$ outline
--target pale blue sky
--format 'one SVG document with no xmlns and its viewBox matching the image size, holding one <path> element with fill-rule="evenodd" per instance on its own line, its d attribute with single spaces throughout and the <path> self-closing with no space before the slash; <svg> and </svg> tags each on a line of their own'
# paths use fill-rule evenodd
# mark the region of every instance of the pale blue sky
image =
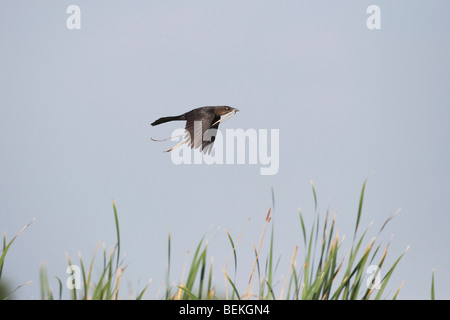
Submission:
<svg viewBox="0 0 450 320">
<path fill-rule="evenodd" d="M 0 12 L 1 65 L 0 84 L 0 230 L 10 238 L 35 216 L 36 222 L 18 238 L 8 254 L 3 275 L 12 287 L 33 279 L 33 283 L 17 291 L 16 298 L 39 298 L 39 265 L 45 261 L 50 274 L 65 279 L 65 251 L 76 261 L 78 250 L 88 260 L 101 239 L 110 247 L 116 242 L 111 198 L 116 201 L 120 219 L 122 251 L 128 264 L 125 275 L 134 290 L 153 278 L 147 297 L 154 298 L 165 279 L 168 230 L 172 236 L 172 281 L 178 281 L 187 250 L 193 251 L 203 235 L 221 229 L 210 242 L 209 255 L 215 257 L 215 280 L 219 288 L 225 283 L 220 267 L 224 265 L 231 249 L 224 228 L 236 239 L 249 218 L 251 219 L 238 246 L 238 279 L 246 285 L 253 261 L 252 243 L 258 243 L 274 187 L 276 206 L 274 215 L 276 255 L 281 255 L 279 277 L 286 273 L 295 245 L 302 243 L 297 211 L 300 206 L 310 222 L 315 208 L 309 180 L 314 180 L 321 212 L 336 212 L 340 233 L 347 234 L 346 246 L 350 243 L 362 183 L 369 175 L 361 227 L 374 221 L 372 236 L 394 211 L 403 208 L 380 237 L 384 245 L 392 238 L 388 259 L 392 263 L 409 244 L 410 248 L 390 280 L 393 291 L 405 280 L 399 298 L 429 298 L 431 273 L 435 269 L 437 298 L 449 298 L 450 272 L 449 162 L 450 100 L 447 93 L 450 78 L 449 1 L 151 1 L 49 1 L 29 2 L 4 0 Z M 162 116 L 179 114 L 202 105 L 232 105 L 241 111 L 220 128 L 280 129 L 280 168 L 277 176 L 259 176 L 259 165 L 174 165 L 164 152 L 172 143 L 152 143 L 149 137 L 166 138 L 180 123 L 151 127 L 150 123 Z M 66 7 L 73 3 L 81 7 L 81 30 L 66 29 Z M 381 7 L 381 30 L 366 29 L 367 7 L 373 3 Z M 298 261 L 305 254 L 299 250 Z"/>
</svg>

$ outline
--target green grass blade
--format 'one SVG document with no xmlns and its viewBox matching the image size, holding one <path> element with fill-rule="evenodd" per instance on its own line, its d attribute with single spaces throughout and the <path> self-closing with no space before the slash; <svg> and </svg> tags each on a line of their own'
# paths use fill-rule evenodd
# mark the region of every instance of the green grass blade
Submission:
<svg viewBox="0 0 450 320">
<path fill-rule="evenodd" d="M 356 222 L 354 234 L 354 236 L 355 238 L 359 227 L 359 226 L 361 215 L 363 205 L 365 189 L 368 178 L 364 181 L 360 197 L 360 201 L 359 201 L 357 217 Z"/>
<path fill-rule="evenodd" d="M 120 256 L 120 240 L 119 223 L 118 216 L 116 206 L 114 200 L 112 200 L 113 207 L 114 213 L 115 223 L 116 227 L 117 243 L 117 255 L 116 266 L 116 270 L 118 269 Z"/>
<path fill-rule="evenodd" d="M 206 245 L 201 254 L 200 251 L 203 241 L 203 237 L 202 239 L 197 247 L 196 251 L 192 260 L 191 266 L 188 275 L 185 286 L 188 290 L 192 292 L 194 283 L 198 273 L 200 266 L 202 266 L 202 270 L 204 267 L 206 255 L 206 251 L 207 245 Z M 188 291 L 184 290 L 182 291 L 186 294 L 183 295 L 183 300 L 188 298 L 188 296 L 186 292 Z"/>
<path fill-rule="evenodd" d="M 275 300 L 275 295 L 271 285 L 267 280 L 266 282 L 267 287 L 268 285 L 268 291 L 270 292 L 270 296 L 271 295 L 273 300 Z"/>
<path fill-rule="evenodd" d="M 432 275 L 431 290 L 431 300 L 435 300 L 435 292 L 434 277 L 434 271 L 433 269 Z"/>
<path fill-rule="evenodd" d="M 362 275 L 364 274 L 365 270 L 365 266 L 369 256 L 370 252 L 373 247 L 374 243 L 374 240 L 369 243 L 369 244 L 366 248 L 366 249 L 361 258 L 358 262 L 354 269 L 353 274 L 355 274 L 355 278 L 350 290 L 350 298 L 351 300 L 355 300 L 357 299 L 362 282 Z"/>
<path fill-rule="evenodd" d="M 406 249 L 395 262 L 389 270 L 387 274 L 383 277 L 381 284 L 381 286 L 375 298 L 375 300 L 379 300 L 380 299 L 383 292 L 395 268 L 399 262 L 406 253 L 409 248 L 409 245 Z"/>
<path fill-rule="evenodd" d="M 231 285 L 233 289 L 233 294 L 236 294 L 236 296 L 240 301 L 240 295 L 234 283 L 225 271 L 224 270 L 225 277 L 226 277 L 228 281 Z"/>
<path fill-rule="evenodd" d="M 88 300 L 88 289 L 89 289 L 87 281 L 87 277 L 84 266 L 83 261 L 80 254 L 79 256 L 80 266 L 82 274 L 84 289 L 84 295 L 82 299 L 86 300 L 87 298 Z"/>
<path fill-rule="evenodd" d="M 274 223 L 272 223 L 272 227 L 270 241 L 269 253 L 268 260 L 268 270 L 267 281 L 269 285 L 269 287 L 271 287 L 273 283 L 273 255 L 274 231 Z M 273 294 L 273 291 L 269 290 L 268 293 L 269 294 Z M 276 297 L 272 296 L 273 299 L 276 299 L 274 298 Z"/>
<path fill-rule="evenodd" d="M 301 225 L 303 238 L 305 247 L 306 247 L 307 242 L 306 237 L 306 229 L 302 214 L 300 208 L 298 211 Z"/>
<path fill-rule="evenodd" d="M 169 299 L 171 295 L 170 284 L 170 278 L 171 252 L 171 236 L 169 231 L 168 236 L 168 258 L 167 265 L 166 284 L 166 288 L 165 299 L 167 300 Z"/>
<path fill-rule="evenodd" d="M 41 300 L 53 300 L 51 291 L 48 279 L 47 271 L 45 265 L 43 264 L 40 269 L 40 284 L 41 296 Z"/>
<path fill-rule="evenodd" d="M 318 201 L 317 200 L 317 196 L 314 185 L 312 179 L 310 182 L 312 189 L 314 198 L 315 208 L 315 212 L 317 212 L 318 204 L 317 206 Z"/>
<path fill-rule="evenodd" d="M 212 294 L 212 284 L 213 272 L 213 258 L 211 258 L 210 266 L 209 271 L 208 281 L 207 288 L 207 298 L 210 299 L 213 297 L 209 295 Z"/>
<path fill-rule="evenodd" d="M 232 251 L 234 260 L 234 273 L 236 276 L 237 268 L 237 253 L 236 255 L 235 245 L 233 240 L 231 236 L 227 230 L 227 235 L 232 247 Z"/>
<path fill-rule="evenodd" d="M 184 286 L 176 286 L 184 292 L 184 295 L 182 296 L 186 296 L 182 299 L 185 300 L 187 300 L 187 297 L 194 300 L 199 300 L 200 298 L 196 296 L 193 292 L 186 287 Z"/>
<path fill-rule="evenodd" d="M 2 272 L 5 258 L 7 253 L 10 248 L 12 244 L 22 232 L 32 224 L 35 220 L 34 218 L 31 222 L 26 225 L 10 240 L 8 244 L 6 244 L 6 235 L 4 232 L 3 238 L 2 253 L 0 257 L 0 280 L 1 278 Z"/>
<path fill-rule="evenodd" d="M 147 285 L 142 289 L 140 293 L 136 298 L 136 300 L 142 300 L 142 298 L 146 290 L 147 290 L 151 283 L 151 281 L 149 281 Z M 166 299 L 168 299 L 167 297 Z"/>
<path fill-rule="evenodd" d="M 95 300 L 102 300 L 107 299 L 108 295 L 108 291 L 110 287 L 111 277 L 110 278 L 111 271 L 110 273 L 112 261 L 111 262 L 111 258 L 106 264 L 98 281 L 98 282 L 95 286 L 94 291 L 92 295 L 92 299 Z M 106 252 L 104 252 L 104 256 L 106 260 Z"/>
<path fill-rule="evenodd" d="M 204 282 L 205 278 L 206 262 L 206 249 L 204 253 L 205 254 L 202 254 L 200 262 L 201 266 L 200 271 L 200 275 L 199 288 L 198 295 L 199 299 L 202 299 L 203 287 Z"/>
<path fill-rule="evenodd" d="M 59 284 L 59 293 L 58 297 L 60 301 L 62 298 L 62 285 L 63 287 L 61 279 L 55 276 L 55 277 L 57 280 Z"/>
<path fill-rule="evenodd" d="M 19 289 L 33 282 L 32 281 L 31 279 L 30 281 L 26 281 L 28 282 L 22 284 L 18 286 L 13 290 L 5 296 L 0 299 L 3 300 L 7 300 Z"/>
</svg>

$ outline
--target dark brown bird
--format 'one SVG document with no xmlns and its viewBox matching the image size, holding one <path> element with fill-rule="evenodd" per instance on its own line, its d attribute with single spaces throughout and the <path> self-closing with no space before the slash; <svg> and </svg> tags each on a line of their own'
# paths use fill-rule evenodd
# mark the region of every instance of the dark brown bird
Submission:
<svg viewBox="0 0 450 320">
<path fill-rule="evenodd" d="M 210 154 L 212 149 L 218 127 L 221 122 L 233 115 L 240 110 L 227 106 L 207 106 L 203 107 L 197 108 L 178 116 L 161 117 L 150 125 L 154 126 L 171 121 L 186 121 L 186 131 L 185 140 L 171 149 L 167 150 L 168 152 L 185 143 L 189 143 L 189 146 L 194 149 L 199 148 L 202 152 Z"/>
</svg>

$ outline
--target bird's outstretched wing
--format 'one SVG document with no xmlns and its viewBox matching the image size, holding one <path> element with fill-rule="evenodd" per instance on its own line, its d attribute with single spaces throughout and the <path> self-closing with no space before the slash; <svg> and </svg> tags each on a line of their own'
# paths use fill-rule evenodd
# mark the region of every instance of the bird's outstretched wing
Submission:
<svg viewBox="0 0 450 320">
<path fill-rule="evenodd" d="M 187 120 L 185 130 L 186 128 L 186 133 L 185 138 L 189 146 L 194 149 L 199 148 L 202 152 L 210 154 L 212 149 L 219 123 L 216 124 L 211 127 L 211 125 L 218 121 L 220 117 L 213 114 L 205 114 L 203 113 L 198 115 L 194 115 Z"/>
</svg>

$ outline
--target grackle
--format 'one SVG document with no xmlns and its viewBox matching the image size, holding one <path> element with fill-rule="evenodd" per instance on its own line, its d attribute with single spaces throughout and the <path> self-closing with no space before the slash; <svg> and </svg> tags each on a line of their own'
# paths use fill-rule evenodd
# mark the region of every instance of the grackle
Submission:
<svg viewBox="0 0 450 320">
<path fill-rule="evenodd" d="M 239 110 L 228 106 L 207 106 L 203 107 L 197 108 L 178 116 L 161 117 L 150 125 L 154 126 L 171 121 L 186 121 L 186 131 L 185 140 L 167 151 L 168 152 L 181 145 L 187 143 L 193 149 L 200 148 L 202 152 L 210 154 L 212 149 L 218 127 L 220 123 L 232 116 Z"/>
</svg>

